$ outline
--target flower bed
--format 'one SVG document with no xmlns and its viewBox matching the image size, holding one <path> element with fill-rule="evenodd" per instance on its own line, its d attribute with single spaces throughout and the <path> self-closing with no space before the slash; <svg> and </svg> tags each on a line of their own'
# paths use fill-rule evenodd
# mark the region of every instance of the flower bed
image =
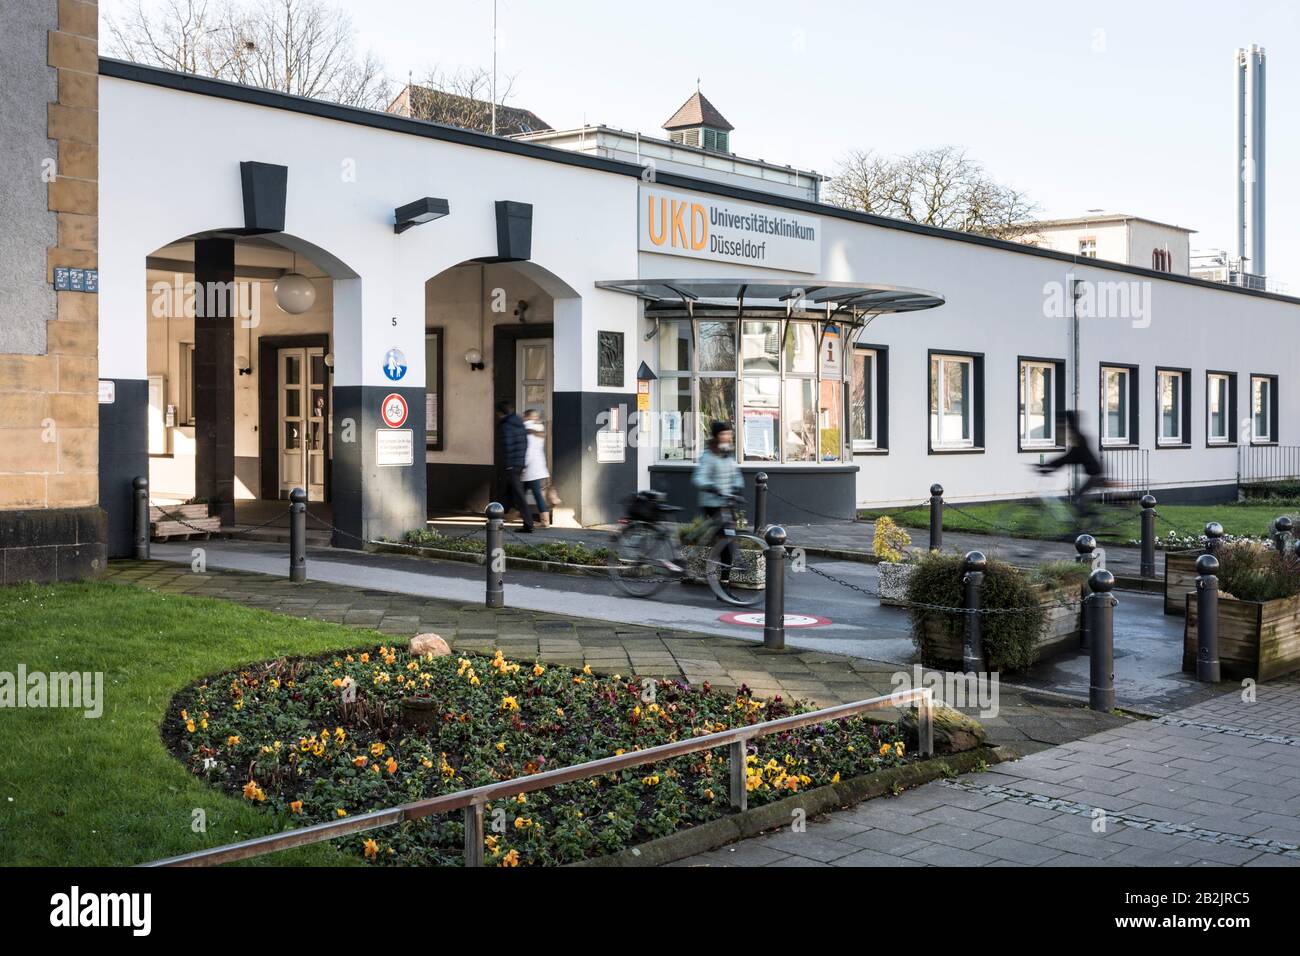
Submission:
<svg viewBox="0 0 1300 956">
<path fill-rule="evenodd" d="M 299 827 L 522 776 L 813 709 L 803 703 L 755 699 L 745 687 L 735 694 L 669 680 L 646 681 L 508 661 L 501 657 L 412 657 L 405 648 L 381 648 L 323 659 L 274 661 L 210 678 L 175 696 L 163 732 L 172 751 L 194 773 Z M 727 753 L 717 749 L 488 804 L 485 858 L 489 865 L 554 865 L 604 855 L 729 813 Z M 855 777 L 910 760 L 897 725 L 853 718 L 759 739 L 747 760 L 749 804 L 760 805 L 808 788 Z M 341 846 L 377 864 L 459 865 L 464 825 L 456 813 L 340 839 Z"/>
</svg>

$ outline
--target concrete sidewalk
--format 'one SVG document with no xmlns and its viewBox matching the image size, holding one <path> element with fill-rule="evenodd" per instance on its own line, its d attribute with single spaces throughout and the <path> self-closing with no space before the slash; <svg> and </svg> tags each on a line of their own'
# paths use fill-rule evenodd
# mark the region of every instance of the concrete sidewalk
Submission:
<svg viewBox="0 0 1300 956">
<path fill-rule="evenodd" d="M 1260 686 L 1254 704 L 1235 691 L 1156 720 L 1125 724 L 974 774 L 928 784 L 894 798 L 881 798 L 813 820 L 800 833 L 786 828 L 672 864 L 691 866 L 1197 866 L 1300 867 L 1300 679 L 1291 678 Z"/>
<path fill-rule="evenodd" d="M 489 610 L 479 602 L 452 601 L 312 581 L 296 586 L 281 575 L 213 570 L 200 574 L 183 565 L 152 561 L 110 561 L 106 580 L 167 592 L 232 601 L 255 608 L 379 631 L 398 639 L 429 631 L 441 634 L 457 651 L 490 653 L 499 648 L 509 657 L 579 667 L 586 663 L 599 673 L 678 678 L 732 690 L 745 684 L 759 696 L 802 699 L 823 707 L 887 694 L 899 688 L 894 676 L 909 673 L 911 668 L 854 657 L 811 651 L 770 652 L 754 642 L 666 627 L 625 625 L 515 608 Z M 981 719 L 992 741 L 1026 753 L 1129 723 L 1128 718 L 1095 712 L 1062 697 L 1001 685 L 998 716 Z"/>
</svg>

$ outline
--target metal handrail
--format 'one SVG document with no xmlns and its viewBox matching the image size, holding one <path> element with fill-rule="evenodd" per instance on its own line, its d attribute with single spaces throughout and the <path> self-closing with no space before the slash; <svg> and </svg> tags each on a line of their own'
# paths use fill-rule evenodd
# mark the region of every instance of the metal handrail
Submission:
<svg viewBox="0 0 1300 956">
<path fill-rule="evenodd" d="M 483 808 L 488 802 L 728 745 L 731 807 L 742 811 L 747 808 L 746 767 L 746 745 L 751 739 L 915 702 L 918 706 L 918 750 L 922 756 L 933 756 L 933 687 L 923 687 L 709 734 L 513 779 L 364 814 L 147 863 L 146 867 L 209 866 L 242 860 L 456 810 L 465 811 L 465 866 L 483 866 Z"/>
</svg>

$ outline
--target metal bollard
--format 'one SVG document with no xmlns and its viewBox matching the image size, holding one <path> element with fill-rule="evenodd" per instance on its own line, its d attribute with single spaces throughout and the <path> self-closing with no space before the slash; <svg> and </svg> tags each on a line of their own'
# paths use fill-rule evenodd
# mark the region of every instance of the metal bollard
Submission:
<svg viewBox="0 0 1300 956">
<path fill-rule="evenodd" d="M 943 498 L 944 490 L 941 484 L 936 483 L 931 486 L 930 511 L 929 544 L 930 550 L 937 551 L 942 549 L 943 530 L 943 513 L 944 505 Z"/>
<path fill-rule="evenodd" d="M 500 503 L 492 502 L 487 508 L 485 513 L 487 518 L 485 556 L 486 578 L 486 608 L 504 608 L 504 581 L 505 555 L 503 542 L 505 509 Z"/>
<path fill-rule="evenodd" d="M 1273 524 L 1273 538 L 1274 544 L 1279 554 L 1284 554 L 1287 549 L 1287 541 L 1294 528 L 1294 521 L 1288 516 L 1284 515 L 1277 518 Z"/>
<path fill-rule="evenodd" d="M 1115 708 L 1113 633 L 1113 611 L 1118 602 L 1111 593 L 1115 584 L 1114 574 L 1105 569 L 1097 569 L 1090 574 L 1089 582 L 1090 594 L 1087 600 L 1085 614 L 1092 637 L 1090 652 L 1090 685 L 1089 694 L 1090 708 L 1097 711 L 1108 712 Z"/>
<path fill-rule="evenodd" d="M 1219 563 L 1215 555 L 1207 554 L 1199 557 L 1196 562 L 1197 622 L 1197 662 L 1196 675 L 1198 681 L 1217 683 L 1221 678 L 1218 641 L 1218 607 L 1219 585 L 1217 574 Z"/>
<path fill-rule="evenodd" d="M 754 505 L 754 528 L 760 535 L 767 524 L 767 516 L 768 474 L 760 471 L 755 478 Z"/>
<path fill-rule="evenodd" d="M 303 583 L 307 580 L 306 563 L 306 512 L 307 492 L 301 488 L 294 488 L 290 495 L 289 521 L 290 531 L 290 548 L 289 573 L 290 581 L 294 583 Z"/>
<path fill-rule="evenodd" d="M 765 649 L 780 650 L 785 649 L 784 604 L 784 578 L 785 544 L 788 534 L 782 526 L 775 525 L 768 528 L 764 536 L 767 547 L 765 554 L 765 607 L 763 641 Z"/>
<path fill-rule="evenodd" d="M 1091 568 L 1095 567 L 1097 543 L 1094 537 L 1088 534 L 1082 534 L 1076 537 L 1075 546 L 1077 554 L 1076 561 L 1081 564 Z M 1086 610 L 1082 617 L 1080 636 L 1080 648 L 1086 650 L 1090 648 L 1089 624 Z"/>
<path fill-rule="evenodd" d="M 1141 500 L 1142 509 L 1141 516 L 1141 543 L 1140 576 L 1144 578 L 1154 578 L 1156 574 L 1156 565 L 1155 550 L 1156 533 L 1155 529 L 1157 500 L 1153 495 L 1147 494 Z"/>
<path fill-rule="evenodd" d="M 1225 535 L 1224 529 L 1220 523 L 1216 522 L 1210 522 L 1205 526 L 1206 546 L 1206 553 L 1216 555 Z"/>
<path fill-rule="evenodd" d="M 964 608 L 967 617 L 963 661 L 966 673 L 979 673 L 985 671 L 982 646 L 982 630 L 980 614 L 980 600 L 981 590 L 987 565 L 987 559 L 983 553 L 978 551 L 971 551 L 965 555 L 963 564 Z"/>
<path fill-rule="evenodd" d="M 134 521 L 134 557 L 138 560 L 148 560 L 150 556 L 150 511 L 148 485 L 148 478 L 139 475 L 133 481 Z"/>
</svg>

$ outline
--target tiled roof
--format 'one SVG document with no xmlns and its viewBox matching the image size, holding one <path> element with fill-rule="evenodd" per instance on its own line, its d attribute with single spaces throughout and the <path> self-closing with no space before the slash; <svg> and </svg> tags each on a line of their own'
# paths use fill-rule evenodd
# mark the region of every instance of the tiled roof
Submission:
<svg viewBox="0 0 1300 956">
<path fill-rule="evenodd" d="M 408 111 L 409 116 L 487 133 L 491 133 L 491 103 L 419 85 L 413 85 L 402 91 L 388 109 L 390 113 Z M 550 130 L 551 126 L 530 110 L 498 104 L 496 110 L 496 134 L 505 136 Z"/>
<path fill-rule="evenodd" d="M 704 126 L 725 131 L 731 131 L 735 129 L 708 100 L 697 90 L 662 127 L 669 131 L 686 128 Z"/>
</svg>

